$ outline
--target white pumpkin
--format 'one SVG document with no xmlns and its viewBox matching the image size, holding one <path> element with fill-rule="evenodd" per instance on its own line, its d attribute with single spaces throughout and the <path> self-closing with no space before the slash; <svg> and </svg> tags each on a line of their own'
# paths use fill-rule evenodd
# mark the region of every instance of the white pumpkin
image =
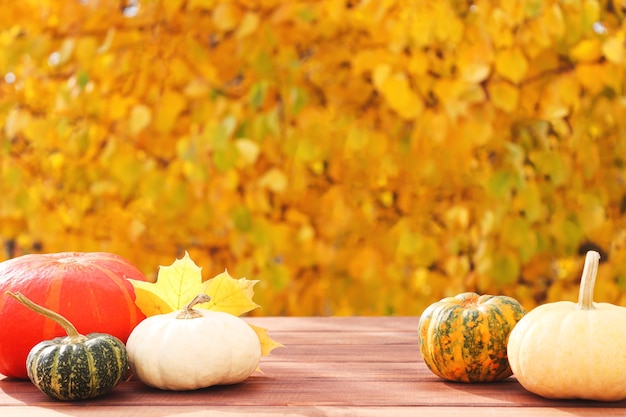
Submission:
<svg viewBox="0 0 626 417">
<path fill-rule="evenodd" d="M 508 357 L 512 371 L 521 385 L 529 391 L 547 398 L 560 399 L 583 399 L 605 401 L 614 401 L 626 399 L 626 308 L 606 303 L 594 303 L 592 298 L 600 255 L 591 250 L 587 255 L 583 272 L 578 303 L 564 301 L 545 304 L 533 309 L 520 320 L 510 334 L 507 349 Z"/>
<path fill-rule="evenodd" d="M 192 390 L 216 385 L 233 384 L 244 381 L 257 369 L 261 356 L 261 347 L 257 335 L 245 321 L 231 314 L 191 308 L 196 304 L 206 302 L 210 299 L 202 293 L 182 310 L 166 314 L 151 316 L 139 323 L 131 333 L 127 342 L 127 349 L 131 370 L 138 379 L 147 385 L 165 390 Z"/>
</svg>

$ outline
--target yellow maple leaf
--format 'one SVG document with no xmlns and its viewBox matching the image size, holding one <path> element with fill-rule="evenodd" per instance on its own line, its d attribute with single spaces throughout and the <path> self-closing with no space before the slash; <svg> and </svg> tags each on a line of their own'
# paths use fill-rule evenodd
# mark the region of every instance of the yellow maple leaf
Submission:
<svg viewBox="0 0 626 417">
<path fill-rule="evenodd" d="M 239 316 L 260 307 L 252 300 L 254 293 L 253 287 L 259 281 L 244 278 L 235 279 L 226 271 L 204 282 L 202 280 L 201 267 L 195 264 L 186 251 L 184 257 L 176 260 L 169 266 L 160 266 L 156 282 L 153 283 L 129 279 L 134 288 L 136 296 L 135 303 L 146 316 L 150 316 L 167 313 L 181 309 L 200 293 L 205 293 L 211 297 L 211 301 L 195 306 L 199 308 L 228 313 Z M 269 355 L 272 350 L 283 345 L 271 339 L 266 329 L 255 326 L 248 323 L 258 336 L 261 346 L 262 356 Z"/>
<path fill-rule="evenodd" d="M 201 306 L 209 310 L 225 312 L 238 316 L 253 310 L 259 307 L 252 299 L 253 293 L 252 287 L 259 281 L 252 281 L 242 278 L 238 280 L 233 278 L 226 271 L 206 281 L 203 292 L 211 296 L 211 301 Z"/>
<path fill-rule="evenodd" d="M 197 295 L 202 292 L 204 285 L 202 281 L 201 268 L 194 263 L 186 251 L 183 259 L 176 259 L 172 265 L 168 266 L 160 266 L 156 281 L 155 283 L 133 280 L 129 280 L 134 287 L 136 295 L 136 304 L 146 316 L 151 316 L 157 314 L 162 314 L 181 309 Z"/>
<path fill-rule="evenodd" d="M 267 329 L 252 325 L 252 324 L 248 323 L 250 327 L 254 330 L 258 337 L 261 344 L 261 352 L 262 356 L 266 356 L 270 354 L 273 349 L 285 346 L 275 341 L 269 337 Z"/>
</svg>

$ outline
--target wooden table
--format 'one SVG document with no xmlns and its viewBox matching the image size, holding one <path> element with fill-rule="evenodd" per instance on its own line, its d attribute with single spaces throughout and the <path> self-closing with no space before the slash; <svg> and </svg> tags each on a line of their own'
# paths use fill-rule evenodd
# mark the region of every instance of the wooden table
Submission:
<svg viewBox="0 0 626 417">
<path fill-rule="evenodd" d="M 63 416 L 186 416 L 245 416 L 266 417 L 289 416 L 428 416 L 497 417 L 518 416 L 626 416 L 626 402 L 606 403 L 582 401 L 549 401 L 525 391 L 513 377 L 499 383 L 465 384 L 444 382 L 429 371 L 419 356 L 416 328 L 418 319 L 414 317 L 294 318 L 247 318 L 249 322 L 269 329 L 272 337 L 287 347 L 277 349 L 262 361 L 263 374 L 256 373 L 243 383 L 235 386 L 214 387 L 191 392 L 168 392 L 149 388 L 134 380 L 122 383 L 107 395 L 93 400 L 78 402 L 61 402 L 52 400 L 41 393 L 28 381 L 14 380 L 0 376 L 0 417 L 31 415 L 36 417 Z"/>
</svg>

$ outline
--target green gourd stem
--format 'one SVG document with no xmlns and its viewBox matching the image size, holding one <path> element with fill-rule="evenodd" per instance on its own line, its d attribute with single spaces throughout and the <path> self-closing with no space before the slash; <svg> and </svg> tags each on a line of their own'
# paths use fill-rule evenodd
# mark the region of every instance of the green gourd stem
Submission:
<svg viewBox="0 0 626 417">
<path fill-rule="evenodd" d="M 63 328 L 72 341 L 78 341 L 85 338 L 80 334 L 71 322 L 61 315 L 37 304 L 32 301 L 19 292 L 13 293 L 6 291 L 5 293 L 15 299 L 22 304 L 35 312 L 53 320 Z"/>
<path fill-rule="evenodd" d="M 586 257 L 581 280 L 578 303 L 576 308 L 583 310 L 591 310 L 595 309 L 593 302 L 593 296 L 600 255 L 597 251 L 587 251 Z"/>
<path fill-rule="evenodd" d="M 190 319 L 202 317 L 201 313 L 193 309 L 194 305 L 205 303 L 211 301 L 211 296 L 207 295 L 208 294 L 201 293 L 188 303 L 183 309 L 176 317 L 178 319 Z"/>
</svg>

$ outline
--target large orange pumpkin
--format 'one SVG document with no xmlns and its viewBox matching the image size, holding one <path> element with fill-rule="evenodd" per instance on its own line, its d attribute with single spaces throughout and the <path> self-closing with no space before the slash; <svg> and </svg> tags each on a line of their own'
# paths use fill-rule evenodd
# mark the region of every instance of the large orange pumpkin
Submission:
<svg viewBox="0 0 626 417">
<path fill-rule="evenodd" d="M 31 348 L 39 342 L 65 335 L 64 331 L 58 324 L 26 308 L 4 293 L 8 291 L 22 293 L 36 303 L 59 313 L 72 322 L 81 334 L 96 332 L 110 334 L 125 342 L 133 328 L 145 317 L 134 303 L 135 295 L 132 285 L 127 279 L 146 280 L 146 276 L 128 261 L 115 254 L 103 252 L 65 252 L 61 253 L 24 255 L 0 263 L 0 373 L 10 377 L 27 379 L 26 359 Z"/>
</svg>

